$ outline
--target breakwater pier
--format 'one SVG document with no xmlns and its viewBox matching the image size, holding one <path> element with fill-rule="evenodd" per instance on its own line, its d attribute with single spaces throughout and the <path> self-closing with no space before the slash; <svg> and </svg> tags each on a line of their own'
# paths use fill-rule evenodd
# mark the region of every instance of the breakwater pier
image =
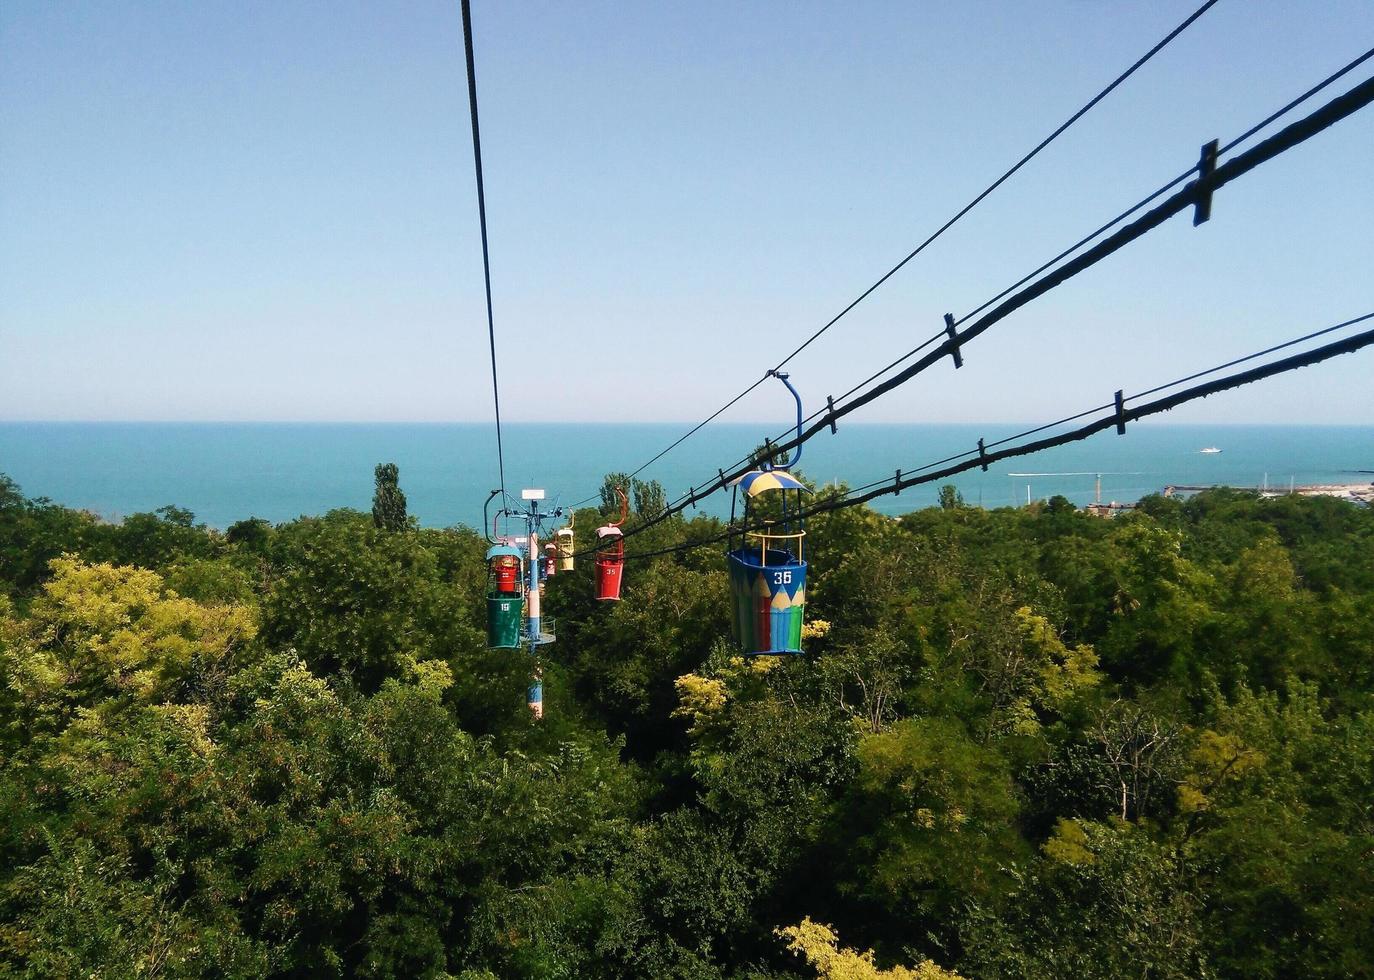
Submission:
<svg viewBox="0 0 1374 980">
<path fill-rule="evenodd" d="M 1256 492 L 1263 497 L 1276 497 L 1289 495 L 1334 497 L 1369 506 L 1374 505 L 1374 483 L 1359 483 L 1322 484 L 1274 486 L 1267 483 L 1259 486 L 1237 486 L 1232 489 Z M 1189 496 L 1203 491 L 1217 488 L 1224 484 L 1200 485 L 1169 484 L 1162 489 L 1164 497 Z"/>
</svg>

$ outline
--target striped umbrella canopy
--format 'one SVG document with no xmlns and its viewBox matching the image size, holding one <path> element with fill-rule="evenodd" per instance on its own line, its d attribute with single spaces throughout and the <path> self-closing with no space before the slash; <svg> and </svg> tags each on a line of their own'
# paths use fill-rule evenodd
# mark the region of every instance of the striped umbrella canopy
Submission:
<svg viewBox="0 0 1374 980">
<path fill-rule="evenodd" d="M 769 491 L 790 489 L 810 492 L 806 486 L 786 471 L 778 470 L 752 471 L 744 474 L 731 484 L 740 486 L 750 498 Z"/>
</svg>

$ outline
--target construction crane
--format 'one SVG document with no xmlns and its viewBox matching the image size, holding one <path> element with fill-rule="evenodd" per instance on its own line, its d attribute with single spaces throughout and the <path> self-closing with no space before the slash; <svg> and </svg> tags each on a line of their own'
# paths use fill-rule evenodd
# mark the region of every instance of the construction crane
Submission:
<svg viewBox="0 0 1374 980">
<path fill-rule="evenodd" d="M 1091 471 L 1077 471 L 1073 472 L 1010 472 L 1006 475 L 1010 478 L 1076 477 L 1094 476 L 1095 480 L 1094 505 L 1100 506 L 1102 502 L 1101 495 L 1101 481 L 1103 475 L 1114 476 L 1134 476 L 1147 475 L 1141 472 L 1111 472 L 1107 473 Z M 1031 490 L 1029 482 L 1027 488 L 1027 506 L 1031 503 Z"/>
</svg>

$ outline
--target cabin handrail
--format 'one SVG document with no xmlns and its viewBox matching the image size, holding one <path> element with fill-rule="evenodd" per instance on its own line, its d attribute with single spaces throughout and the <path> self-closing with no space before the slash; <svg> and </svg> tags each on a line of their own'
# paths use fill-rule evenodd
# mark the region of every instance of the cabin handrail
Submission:
<svg viewBox="0 0 1374 980">
<path fill-rule="evenodd" d="M 774 532 L 766 530 L 764 531 L 746 531 L 744 537 L 761 539 L 760 556 L 762 567 L 767 567 L 767 552 L 772 540 L 796 540 L 796 561 L 803 561 L 802 546 L 806 534 L 805 530 L 794 532 Z"/>
</svg>

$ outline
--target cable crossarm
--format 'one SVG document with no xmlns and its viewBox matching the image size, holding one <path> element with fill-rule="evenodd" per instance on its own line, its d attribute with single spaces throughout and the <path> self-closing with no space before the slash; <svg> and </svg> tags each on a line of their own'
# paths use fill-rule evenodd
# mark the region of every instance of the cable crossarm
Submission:
<svg viewBox="0 0 1374 980">
<path fill-rule="evenodd" d="M 488 325 L 499 477 L 501 494 L 505 499 L 504 465 L 496 349 L 495 342 L 487 222 L 485 206 L 484 181 L 480 139 L 479 119 L 471 20 L 470 0 L 462 0 L 461 5 L 474 160 L 483 264 L 486 308 Z"/>
<path fill-rule="evenodd" d="M 922 241 L 891 268 L 772 368 L 776 373 L 847 315 L 1044 150 L 1207 12 L 1219 0 L 1206 0 L 1186 18 L 1010 167 Z M 629 475 L 634 477 L 675 449 L 758 387 L 765 378 L 759 378 L 647 462 Z M 578 506 L 596 498 L 594 493 L 573 505 Z"/>
<path fill-rule="evenodd" d="M 1245 151 L 1192 180 L 1155 207 L 1058 267 L 1008 295 L 1006 290 L 993 308 L 980 307 L 981 315 L 965 329 L 956 330 L 975 316 L 973 312 L 958 320 L 949 318 L 946 332 L 924 342 L 917 350 L 928 348 L 939 336 L 944 339 L 907 367 L 844 404 L 830 404 L 811 419 L 800 434 L 789 439 L 782 436 L 770 447 L 774 453 L 785 453 L 827 429 L 832 429 L 838 420 L 899 387 L 928 368 L 953 355 L 1007 316 L 1140 238 L 1179 213 L 1209 201 L 1215 191 L 1374 102 L 1374 78 L 1369 78 Z M 730 484 L 759 463 L 753 456 L 746 459 L 675 501 L 661 513 L 628 532 L 626 537 L 655 525 Z M 1374 54 L 1372 50 L 1330 78 L 1338 77 Z M 1263 124 L 1248 131 L 1247 137 L 1262 128 Z M 1271 114 L 1268 123 L 1282 113 Z M 1242 137 L 1227 144 L 1234 147 Z M 1306 94 L 1288 105 L 1296 105 Z"/>
<path fill-rule="evenodd" d="M 1133 407 L 1125 405 L 1130 402 L 1353 325 L 1374 320 L 1372 312 L 1314 332 L 1127 397 L 1120 395 L 1112 402 L 1046 425 L 928 464 L 902 475 L 871 483 L 803 509 L 799 517 L 808 518 L 854 506 L 915 486 L 944 480 L 976 468 L 983 468 L 1006 459 L 1033 454 L 1082 440 L 1113 427 L 1122 432 L 1126 424 L 1176 408 L 1180 405 L 1374 346 L 1374 327 L 1352 336 L 1214 380 L 1208 381 Z M 735 527 L 672 547 L 626 554 L 626 560 L 652 557 L 687 551 L 726 540 L 732 534 L 764 528 L 763 524 L 747 527 Z M 990 452 L 993 448 L 1099 412 L 1111 408 L 1110 413 L 1075 429 Z"/>
</svg>

